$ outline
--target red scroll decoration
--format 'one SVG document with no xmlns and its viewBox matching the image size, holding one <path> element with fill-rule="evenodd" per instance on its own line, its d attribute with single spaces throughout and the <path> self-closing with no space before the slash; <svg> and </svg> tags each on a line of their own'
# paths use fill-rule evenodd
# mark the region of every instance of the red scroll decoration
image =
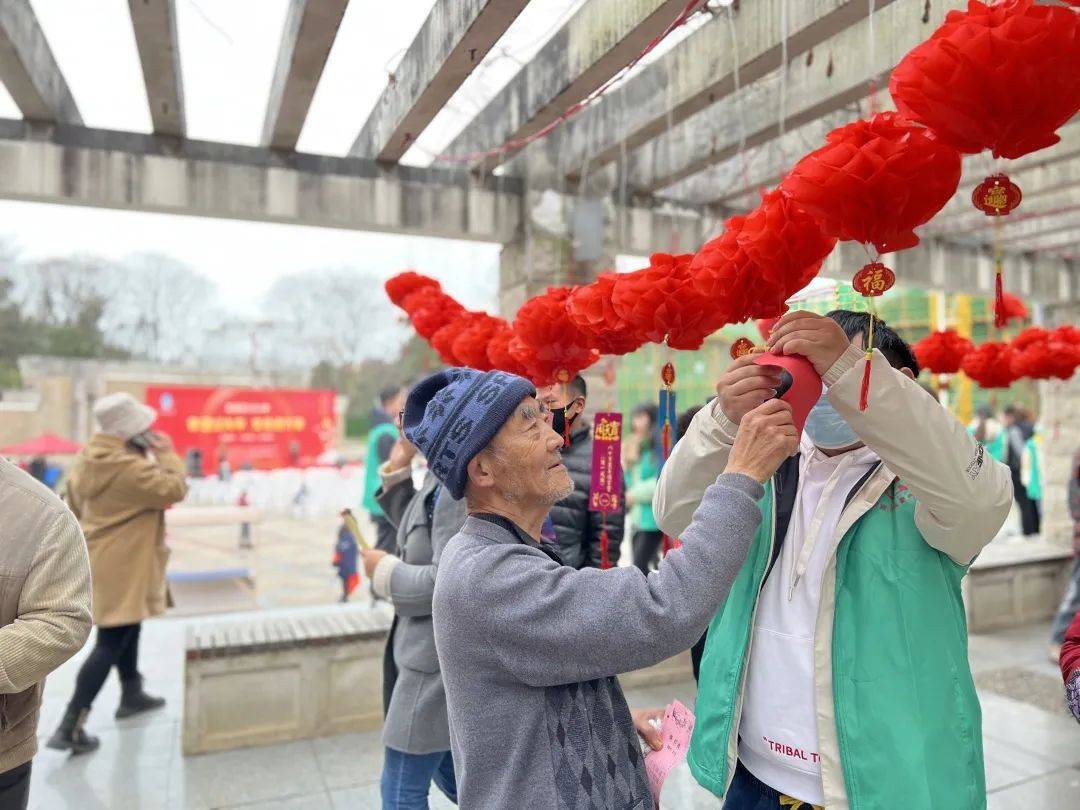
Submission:
<svg viewBox="0 0 1080 810">
<path fill-rule="evenodd" d="M 620 511 L 623 507 L 623 488 L 621 458 L 622 414 L 615 412 L 598 412 L 594 419 L 592 462 L 588 511 L 600 512 L 606 519 L 606 514 Z M 609 556 L 609 540 L 605 520 L 602 524 L 600 541 L 601 559 L 601 569 L 611 568 Z"/>
</svg>

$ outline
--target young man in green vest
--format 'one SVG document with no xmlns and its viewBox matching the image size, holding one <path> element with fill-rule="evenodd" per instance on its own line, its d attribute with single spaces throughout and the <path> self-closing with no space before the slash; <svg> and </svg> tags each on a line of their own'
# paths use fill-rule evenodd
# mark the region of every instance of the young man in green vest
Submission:
<svg viewBox="0 0 1080 810">
<path fill-rule="evenodd" d="M 952 416 L 914 381 L 919 366 L 906 342 L 879 320 L 875 322 L 868 408 L 859 409 L 868 314 L 836 310 L 828 316 L 792 311 L 779 320 L 768 343 L 773 353 L 805 355 L 822 377 L 826 389 L 806 422 L 799 453 L 778 469 L 759 504 L 764 519 L 727 599 L 710 626 L 701 670 L 689 764 L 698 782 L 725 800 L 725 810 L 779 810 L 784 807 L 872 810 L 892 806 L 962 810 L 986 807 L 980 709 L 968 664 L 966 622 L 959 584 L 969 564 L 1005 521 L 1013 497 L 1008 467 L 992 459 Z M 699 413 L 662 471 L 653 507 L 662 530 L 676 537 L 686 528 L 707 484 L 722 470 L 743 416 L 773 394 L 779 378 L 747 357 L 737 360 L 720 379 L 717 398 Z"/>
<path fill-rule="evenodd" d="M 374 495 L 381 485 L 378 469 L 388 459 L 399 434 L 395 421 L 405 404 L 406 390 L 403 386 L 392 386 L 383 389 L 379 395 L 379 407 L 372 410 L 371 425 L 367 440 L 367 454 L 365 464 L 365 488 L 363 506 L 369 512 L 376 527 L 376 548 L 393 554 L 396 548 L 396 530 L 386 517 Z"/>
</svg>

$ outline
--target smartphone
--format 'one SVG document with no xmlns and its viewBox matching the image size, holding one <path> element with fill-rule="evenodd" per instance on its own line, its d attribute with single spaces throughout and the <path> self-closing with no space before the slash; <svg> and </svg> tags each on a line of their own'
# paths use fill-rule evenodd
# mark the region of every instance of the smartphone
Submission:
<svg viewBox="0 0 1080 810">
<path fill-rule="evenodd" d="M 152 448 L 154 442 L 157 438 L 156 434 L 151 431 L 145 431 L 132 437 L 128 441 L 129 445 L 140 452 L 144 452 Z"/>
</svg>

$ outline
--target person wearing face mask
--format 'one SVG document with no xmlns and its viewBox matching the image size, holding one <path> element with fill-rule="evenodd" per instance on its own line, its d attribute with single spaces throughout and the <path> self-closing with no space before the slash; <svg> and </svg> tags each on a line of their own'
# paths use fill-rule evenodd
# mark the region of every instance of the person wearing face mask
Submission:
<svg viewBox="0 0 1080 810">
<path fill-rule="evenodd" d="M 881 320 L 875 321 L 868 408 L 859 407 L 869 315 L 840 310 L 824 315 L 791 311 L 778 322 L 767 344 L 774 353 L 805 355 L 826 387 L 806 422 L 798 454 L 779 467 L 759 504 L 764 520 L 725 604 L 710 625 L 703 659 L 689 764 L 698 782 L 725 800 L 726 810 L 814 806 L 860 810 L 894 806 L 968 808 L 986 807 L 980 709 L 968 662 L 966 622 L 960 587 L 968 565 L 1005 522 L 1012 499 L 1011 473 L 915 382 L 919 366 L 909 346 Z M 779 373 L 746 357 L 736 360 L 719 381 L 716 399 L 698 414 L 662 471 L 653 506 L 659 524 L 669 535 L 678 536 L 688 524 L 704 490 L 727 459 L 747 411 L 774 396 Z"/>
<path fill-rule="evenodd" d="M 618 565 L 624 530 L 624 500 L 620 509 L 606 514 L 588 511 L 593 445 L 591 424 L 582 416 L 588 398 L 585 380 L 579 374 L 566 384 L 558 383 L 538 388 L 537 397 L 552 413 L 552 429 L 565 438 L 561 456 L 574 483 L 574 490 L 552 508 L 544 529 L 545 539 L 552 541 L 565 564 L 575 568 L 602 567 L 601 536 L 606 527 L 608 542 L 608 560 L 611 567 Z"/>
</svg>

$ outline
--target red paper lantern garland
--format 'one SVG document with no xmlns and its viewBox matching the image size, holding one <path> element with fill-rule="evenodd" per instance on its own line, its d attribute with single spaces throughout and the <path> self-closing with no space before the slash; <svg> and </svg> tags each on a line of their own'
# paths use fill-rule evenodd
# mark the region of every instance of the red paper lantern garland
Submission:
<svg viewBox="0 0 1080 810">
<path fill-rule="evenodd" d="M 936 374 L 953 374 L 960 370 L 963 359 L 974 347 L 971 341 L 961 336 L 953 328 L 932 333 L 912 346 L 920 367 Z"/>
<path fill-rule="evenodd" d="M 413 271 L 405 271 L 388 279 L 384 284 L 385 290 L 392 303 L 398 306 L 402 306 L 405 299 L 412 293 L 422 288 L 431 287 L 441 291 L 441 286 L 437 280 Z"/>
<path fill-rule="evenodd" d="M 927 40 L 913 49 L 892 70 L 889 89 L 898 110 L 908 118 L 931 128 L 942 141 L 967 154 L 989 149 L 995 157 L 1014 159 L 1059 142 L 1055 131 L 1080 110 L 1080 18 L 1065 8 L 1034 4 L 1033 0 L 1009 0 L 991 5 L 971 0 L 966 11 L 949 11 L 943 24 Z"/>
<path fill-rule="evenodd" d="M 1003 342 L 987 342 L 976 347 L 965 356 L 960 366 L 964 373 L 983 388 L 987 389 L 1008 387 L 1017 379 L 1011 367 L 1013 349 Z"/>
<path fill-rule="evenodd" d="M 603 355 L 618 356 L 632 352 L 641 346 L 644 341 L 636 334 L 631 325 L 617 314 L 613 302 L 614 289 L 627 276 L 610 272 L 602 274 L 591 284 L 575 288 L 567 298 L 566 306 L 567 314 L 574 325 L 587 335 L 595 348 Z"/>
<path fill-rule="evenodd" d="M 588 336 L 571 321 L 566 309 L 570 289 L 565 287 L 552 287 L 544 294 L 531 299 L 519 308 L 513 327 L 521 343 L 510 342 L 510 353 L 529 370 L 531 379 L 538 385 L 547 385 L 557 382 L 567 382 L 599 359 L 600 353 L 589 344 Z"/>
<path fill-rule="evenodd" d="M 837 239 L 858 241 L 873 248 L 870 261 L 853 279 L 853 287 L 866 297 L 871 314 L 861 404 L 866 406 L 875 315 L 872 300 L 891 287 L 896 277 L 876 256 L 918 244 L 914 229 L 929 220 L 954 194 L 960 178 L 960 154 L 989 150 L 997 157 L 1015 158 L 1058 141 L 1055 131 L 1080 108 L 1080 15 L 1062 8 L 1035 5 L 1031 0 L 1010 0 L 992 5 L 970 0 L 967 12 L 951 12 L 931 38 L 911 51 L 892 72 L 890 88 L 900 113 L 882 113 L 831 131 L 824 146 L 801 159 L 776 190 L 764 194 L 758 207 L 747 216 L 728 219 L 723 232 L 692 255 L 653 254 L 648 268 L 629 274 L 603 274 L 592 284 L 576 288 L 552 288 L 521 306 L 513 325 L 482 313 L 468 313 L 432 279 L 409 270 L 385 282 L 388 296 L 408 313 L 418 333 L 429 339 L 445 362 L 524 373 L 539 384 L 568 380 L 603 355 L 625 354 L 647 340 L 685 349 L 698 349 L 707 335 L 723 325 L 758 317 L 763 338 L 787 307 L 786 300 L 815 277 Z M 1026 330 L 1010 343 L 989 343 L 975 347 L 951 330 L 932 334 L 914 346 L 921 365 L 934 373 L 955 373 L 959 367 L 983 387 L 1004 387 L 1020 376 L 1042 379 L 1072 375 L 1080 359 L 1080 330 L 1064 327 L 1057 330 Z M 998 222 L 1021 203 L 1022 191 L 1003 174 L 995 174 L 976 187 L 971 202 Z M 1000 244 L 997 253 L 995 323 L 1028 316 L 1022 302 L 1002 290 Z"/>
</svg>

